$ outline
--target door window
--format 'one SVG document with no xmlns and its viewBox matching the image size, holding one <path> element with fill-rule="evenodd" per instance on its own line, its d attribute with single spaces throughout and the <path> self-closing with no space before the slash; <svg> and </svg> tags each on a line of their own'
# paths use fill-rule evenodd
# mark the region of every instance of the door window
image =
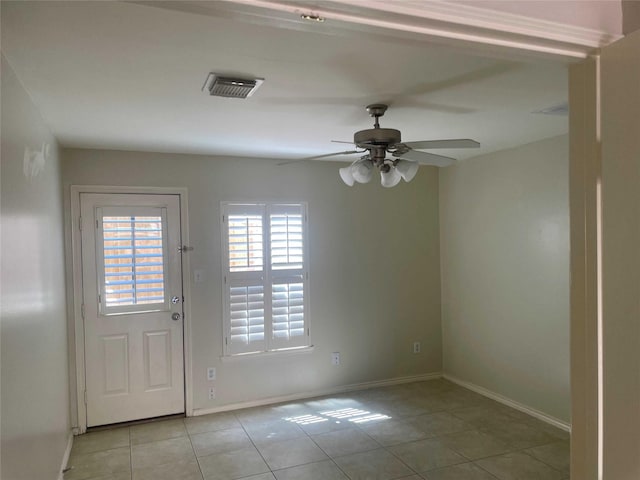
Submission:
<svg viewBox="0 0 640 480">
<path fill-rule="evenodd" d="M 100 290 L 98 298 L 100 313 L 105 315 L 167 310 L 169 304 L 165 287 L 167 270 L 166 247 L 166 212 L 164 208 L 149 208 L 126 211 L 128 207 L 97 208 L 98 230 L 98 271 Z"/>
</svg>

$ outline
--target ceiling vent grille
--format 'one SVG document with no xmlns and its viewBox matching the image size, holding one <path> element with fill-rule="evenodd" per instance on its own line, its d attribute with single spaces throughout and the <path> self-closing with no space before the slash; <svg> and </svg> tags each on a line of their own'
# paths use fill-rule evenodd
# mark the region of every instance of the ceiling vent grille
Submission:
<svg viewBox="0 0 640 480">
<path fill-rule="evenodd" d="M 212 96 L 218 96 L 230 98 L 240 98 L 242 99 L 250 97 L 264 81 L 264 79 L 248 79 L 220 76 L 214 73 L 209 73 L 202 90 Z"/>
</svg>

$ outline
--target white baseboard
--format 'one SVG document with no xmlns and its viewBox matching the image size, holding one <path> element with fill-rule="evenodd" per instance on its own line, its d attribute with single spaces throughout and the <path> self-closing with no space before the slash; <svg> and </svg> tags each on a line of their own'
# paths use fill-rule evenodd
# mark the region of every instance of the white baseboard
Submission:
<svg viewBox="0 0 640 480">
<path fill-rule="evenodd" d="M 70 455 L 72 449 L 74 436 L 73 432 L 69 432 L 67 444 L 63 457 L 60 469 L 59 471 L 58 480 L 64 480 L 64 471 L 67 467 L 68 462 Z"/>
<path fill-rule="evenodd" d="M 571 424 L 556 418 L 504 396 L 467 381 L 462 380 L 446 373 L 443 373 L 443 378 L 482 395 L 510 407 L 520 411 L 565 431 L 570 432 L 571 430 Z"/>
<path fill-rule="evenodd" d="M 388 379 L 347 385 L 314 390 L 299 393 L 261 399 L 253 401 L 233 403 L 217 407 L 198 409 L 193 410 L 193 416 L 197 416 L 245 408 L 261 406 L 322 396 L 374 388 L 442 378 L 442 374 L 439 372 L 432 373 L 399 377 Z"/>
</svg>

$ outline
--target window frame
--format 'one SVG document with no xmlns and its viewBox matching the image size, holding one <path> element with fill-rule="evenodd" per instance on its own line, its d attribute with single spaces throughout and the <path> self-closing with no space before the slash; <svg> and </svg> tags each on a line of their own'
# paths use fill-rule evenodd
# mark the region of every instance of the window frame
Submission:
<svg viewBox="0 0 640 480">
<path fill-rule="evenodd" d="M 309 312 L 309 262 L 308 203 L 299 201 L 222 201 L 220 211 L 220 217 L 222 248 L 222 263 L 221 267 L 223 303 L 223 358 L 250 357 L 298 352 L 312 348 Z M 230 287 L 249 285 L 250 281 L 263 287 L 264 297 L 264 337 L 261 348 L 244 351 L 234 349 L 231 343 L 231 310 Z M 262 218 L 262 254 L 263 262 L 261 271 L 231 272 L 230 266 L 229 231 L 229 216 L 244 209 L 247 214 L 255 215 L 258 210 Z M 303 312 L 304 332 L 299 341 L 284 341 L 273 338 L 273 317 L 272 298 L 273 286 L 293 277 L 299 278 L 303 286 Z M 271 216 L 292 208 L 300 211 L 302 218 L 302 266 L 298 269 L 272 269 Z"/>
</svg>

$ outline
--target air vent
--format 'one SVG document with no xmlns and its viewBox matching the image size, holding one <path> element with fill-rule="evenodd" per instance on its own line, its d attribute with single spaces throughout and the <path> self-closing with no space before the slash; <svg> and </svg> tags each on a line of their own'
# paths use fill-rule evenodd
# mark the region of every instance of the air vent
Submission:
<svg viewBox="0 0 640 480">
<path fill-rule="evenodd" d="M 560 104 L 532 112 L 532 113 L 537 114 L 551 115 L 562 116 L 568 116 L 569 112 L 569 106 L 567 102 Z"/>
<path fill-rule="evenodd" d="M 214 73 L 209 73 L 202 90 L 209 93 L 212 96 L 218 96 L 230 98 L 246 98 L 252 95 L 264 81 L 264 79 L 249 79 L 230 77 L 225 77 Z"/>
</svg>

